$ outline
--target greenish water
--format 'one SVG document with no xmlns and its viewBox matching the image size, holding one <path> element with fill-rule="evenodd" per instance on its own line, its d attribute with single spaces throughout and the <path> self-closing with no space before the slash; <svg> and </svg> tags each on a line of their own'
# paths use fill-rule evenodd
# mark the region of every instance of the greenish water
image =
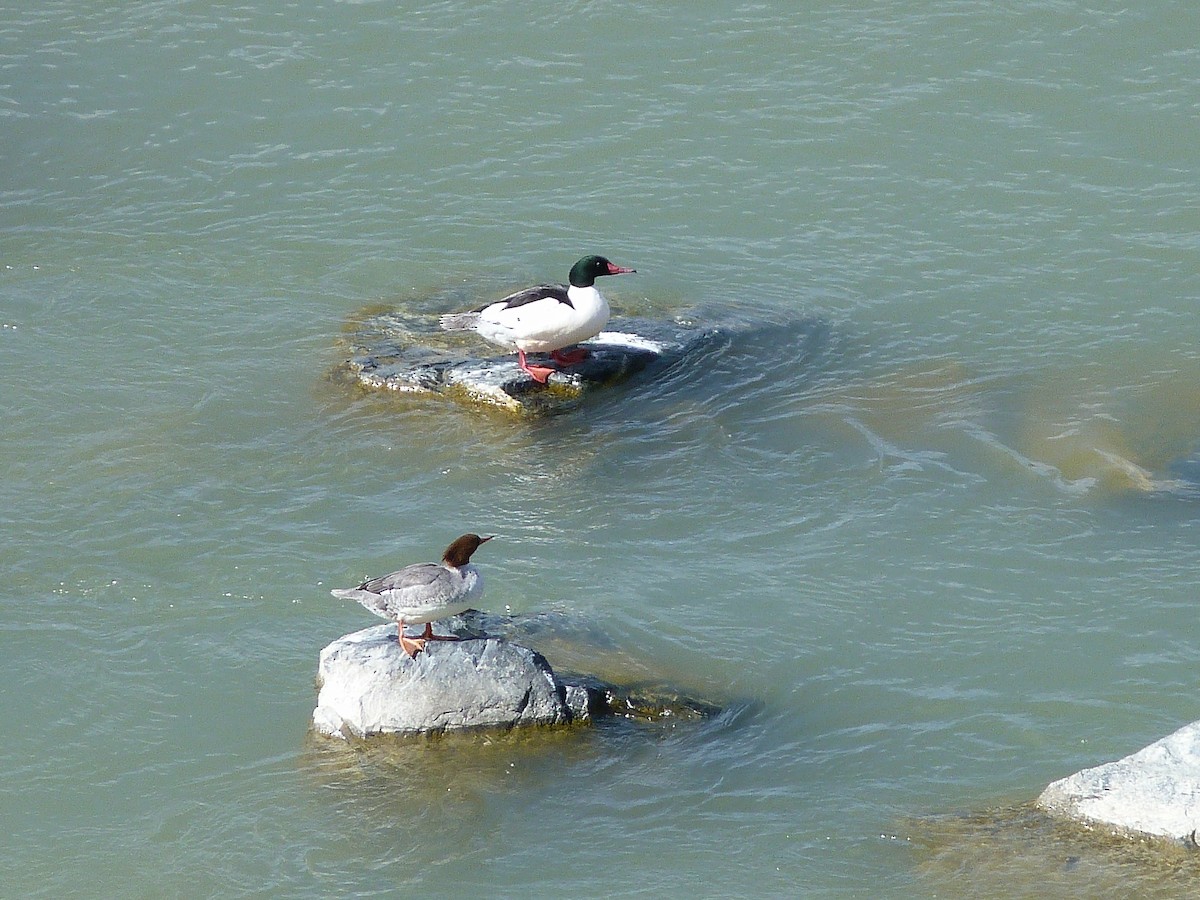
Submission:
<svg viewBox="0 0 1200 900">
<path fill-rule="evenodd" d="M 1028 855 L 982 829 L 922 825 L 1024 804 L 1056 777 L 1130 752 L 1195 718 L 1200 337 L 1199 12 L 1188 3 L 1101 10 L 1064 2 L 841 4 L 788 12 L 771 4 L 439 3 L 407 9 L 376 3 L 52 3 L 0 11 L 0 327 L 2 437 L 0 653 L 4 657 L 0 893 L 6 896 L 613 896 L 1097 896 L 1118 884 L 1178 897 L 1179 866 L 1090 851 L 1074 866 L 1032 838 Z M 562 611 L 610 639 L 615 665 L 724 703 L 727 713 L 703 727 L 463 740 L 341 751 L 308 736 L 318 649 L 373 620 L 327 590 L 435 554 L 465 529 L 499 534 L 482 557 L 489 610 Z M 327 381 L 344 324 L 366 307 L 425 308 L 421 299 L 454 288 L 486 298 L 533 281 L 560 279 L 583 252 L 601 252 L 640 272 L 605 287 L 618 310 L 714 323 L 722 334 L 693 359 L 553 420 L 517 423 L 444 405 L 362 396 Z"/>
</svg>

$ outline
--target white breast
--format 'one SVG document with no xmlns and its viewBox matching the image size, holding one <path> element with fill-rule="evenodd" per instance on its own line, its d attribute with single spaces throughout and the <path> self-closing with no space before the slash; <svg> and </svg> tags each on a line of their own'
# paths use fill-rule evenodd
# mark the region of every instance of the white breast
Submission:
<svg viewBox="0 0 1200 900">
<path fill-rule="evenodd" d="M 504 311 L 503 325 L 511 335 L 511 343 L 526 352 L 549 352 L 587 340 L 601 331 L 609 319 L 609 306 L 603 295 L 593 287 L 581 288 L 572 286 L 567 293 L 572 305 L 549 298 Z"/>
</svg>

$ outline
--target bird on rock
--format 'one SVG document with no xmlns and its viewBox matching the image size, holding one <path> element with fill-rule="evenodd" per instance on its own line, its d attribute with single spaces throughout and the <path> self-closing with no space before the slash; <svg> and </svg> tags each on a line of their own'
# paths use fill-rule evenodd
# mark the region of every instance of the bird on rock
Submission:
<svg viewBox="0 0 1200 900">
<path fill-rule="evenodd" d="M 518 366 L 539 383 L 546 383 L 554 368 L 528 364 L 526 352 L 549 353 L 553 361 L 563 367 L 577 363 L 587 357 L 587 351 L 579 348 L 564 354 L 563 349 L 593 337 L 606 326 L 610 312 L 607 300 L 595 286 L 595 279 L 600 276 L 634 273 L 635 269 L 618 266 L 601 256 L 591 255 L 581 258 L 569 272 L 569 284 L 542 284 L 522 290 L 471 312 L 442 315 L 440 326 L 447 331 L 475 331 L 489 341 L 518 352 Z"/>
<path fill-rule="evenodd" d="M 337 598 L 355 600 L 380 617 L 397 622 L 400 647 L 412 658 L 424 649 L 426 640 L 458 640 L 453 636 L 434 636 L 431 622 L 464 612 L 483 592 L 483 578 L 469 560 L 480 545 L 492 539 L 468 532 L 453 541 L 446 550 L 440 563 L 424 563 L 414 564 L 384 576 L 366 581 L 354 589 L 335 589 L 330 593 Z M 418 639 L 405 636 L 405 625 L 426 625 L 423 633 Z"/>
</svg>

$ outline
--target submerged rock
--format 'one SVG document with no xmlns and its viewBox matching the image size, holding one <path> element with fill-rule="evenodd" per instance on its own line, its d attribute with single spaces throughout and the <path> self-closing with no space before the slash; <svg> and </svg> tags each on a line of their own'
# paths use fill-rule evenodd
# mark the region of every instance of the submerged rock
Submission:
<svg viewBox="0 0 1200 900">
<path fill-rule="evenodd" d="M 529 725 L 564 725 L 586 723 L 605 716 L 648 722 L 704 720 L 720 711 L 716 706 L 688 698 L 672 690 L 644 686 L 625 690 L 591 675 L 557 674 L 541 654 L 510 639 L 482 634 L 479 623 L 512 623 L 510 619 L 471 612 L 445 621 L 438 631 L 456 634 L 461 640 L 428 642 L 424 651 L 412 659 L 400 648 L 394 625 L 382 624 L 343 636 L 321 650 L 318 674 L 319 695 L 313 715 L 314 728 L 322 734 L 343 739 L 381 734 L 420 734 L 483 728 L 509 729 Z"/>
<path fill-rule="evenodd" d="M 1038 798 L 1037 805 L 1048 813 L 1072 819 L 1086 825 L 1103 825 L 1124 833 L 1174 839 L 1194 846 L 1200 823 L 1200 722 L 1195 722 L 1123 759 L 1085 770 L 1050 784 Z"/>
<path fill-rule="evenodd" d="M 573 406 L 593 389 L 623 380 L 657 363 L 676 359 L 697 346 L 709 332 L 684 323 L 635 318 L 613 319 L 611 329 L 580 345 L 590 351 L 588 359 L 551 375 L 547 384 L 539 384 L 517 366 L 515 354 L 481 357 L 466 356 L 466 351 L 487 351 L 489 345 L 482 338 L 441 333 L 432 318 L 414 318 L 391 312 L 365 318 L 353 336 L 352 355 L 341 368 L 342 374 L 368 389 L 441 396 L 470 404 L 497 407 L 520 413 L 542 414 Z"/>
</svg>

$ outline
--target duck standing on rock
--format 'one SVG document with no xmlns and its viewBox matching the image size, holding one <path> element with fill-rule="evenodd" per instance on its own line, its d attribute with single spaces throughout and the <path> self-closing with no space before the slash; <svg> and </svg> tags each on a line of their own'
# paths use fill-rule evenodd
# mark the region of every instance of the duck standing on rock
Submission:
<svg viewBox="0 0 1200 900">
<path fill-rule="evenodd" d="M 331 594 L 340 599 L 354 599 L 376 615 L 397 622 L 400 647 L 412 658 L 424 649 L 425 642 L 431 640 L 458 640 L 453 636 L 435 636 L 432 632 L 431 622 L 466 611 L 483 592 L 483 578 L 469 560 L 479 546 L 493 538 L 467 533 L 456 539 L 446 550 L 440 563 L 423 563 L 411 565 L 390 574 L 364 582 L 355 589 L 334 589 Z M 424 623 L 424 633 L 418 638 L 408 638 L 404 632 L 406 625 Z"/>
<path fill-rule="evenodd" d="M 440 319 L 441 328 L 450 331 L 473 330 L 491 342 L 518 352 L 518 366 L 539 383 L 546 383 L 554 368 L 528 364 L 526 352 L 549 352 L 553 361 L 563 366 L 579 362 L 587 356 L 587 351 L 579 348 L 569 353 L 561 353 L 563 349 L 593 337 L 604 328 L 610 315 L 608 301 L 593 284 L 599 276 L 635 273 L 635 269 L 618 266 L 601 256 L 590 255 L 582 258 L 571 268 L 568 285 L 544 284 L 524 289 L 472 312 L 443 315 Z"/>
</svg>

